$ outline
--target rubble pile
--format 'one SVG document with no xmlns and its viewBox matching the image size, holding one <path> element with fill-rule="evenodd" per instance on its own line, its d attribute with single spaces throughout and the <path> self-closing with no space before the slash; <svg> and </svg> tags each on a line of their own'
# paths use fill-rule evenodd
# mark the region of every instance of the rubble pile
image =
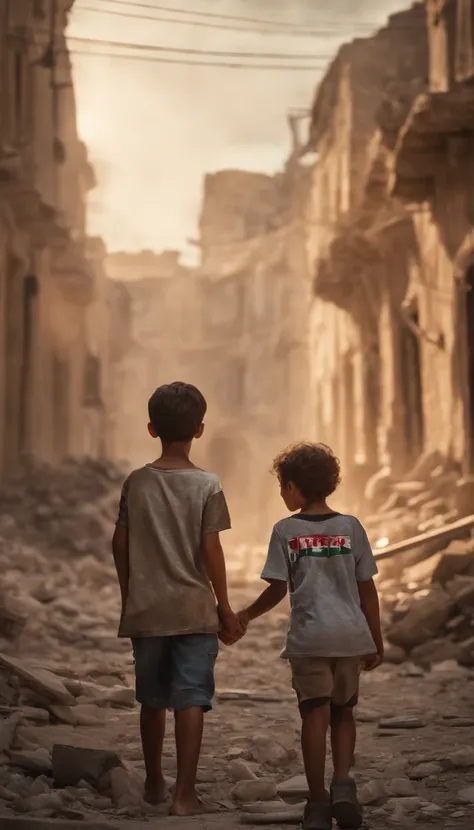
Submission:
<svg viewBox="0 0 474 830">
<path fill-rule="evenodd" d="M 382 539 L 391 544 L 436 529 L 474 512 L 474 480 L 470 478 L 463 478 L 458 464 L 443 457 L 441 453 L 434 451 L 422 455 L 410 473 L 400 480 L 396 479 L 388 468 L 380 471 L 369 480 L 365 489 L 365 498 L 368 513 L 364 522 L 371 542 L 375 544 Z"/>
<path fill-rule="evenodd" d="M 0 492 L 0 648 L 10 653 L 47 654 L 52 648 L 59 655 L 73 646 L 88 651 L 106 646 L 116 650 L 121 647 L 114 635 L 119 612 L 119 597 L 110 550 L 110 545 L 121 485 L 126 474 L 124 469 L 108 462 L 91 460 L 70 460 L 55 468 L 30 462 Z"/>
<path fill-rule="evenodd" d="M 418 665 L 427 667 L 433 664 L 454 661 L 466 667 L 474 667 L 474 534 L 464 538 L 451 541 L 445 549 L 416 564 L 404 568 L 400 576 L 386 578 L 383 567 L 378 586 L 382 600 L 382 608 L 384 627 L 389 645 L 387 656 L 392 662 L 402 662 L 407 659 Z M 396 567 L 396 556 L 390 567 Z"/>
<path fill-rule="evenodd" d="M 135 705 L 135 691 L 127 685 L 124 675 L 119 671 L 100 676 L 100 671 L 83 665 L 80 680 L 76 673 L 63 667 L 52 670 L 44 668 L 43 662 L 23 661 L 0 653 L 0 812 L 26 813 L 39 818 L 59 817 L 81 820 L 99 813 L 129 809 L 142 804 L 143 776 L 127 764 L 113 751 L 56 743 L 51 735 L 50 724 L 102 728 L 120 710 L 131 710 Z"/>
</svg>

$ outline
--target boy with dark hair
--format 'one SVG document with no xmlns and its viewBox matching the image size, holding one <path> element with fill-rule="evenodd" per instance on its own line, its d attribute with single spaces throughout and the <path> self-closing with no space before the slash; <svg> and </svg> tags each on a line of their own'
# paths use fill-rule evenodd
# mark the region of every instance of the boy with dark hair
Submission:
<svg viewBox="0 0 474 830">
<path fill-rule="evenodd" d="M 287 642 L 282 656 L 289 659 L 302 721 L 302 751 L 310 795 L 303 822 L 303 830 L 331 830 L 333 816 L 342 830 L 354 830 L 362 825 L 362 812 L 358 802 L 355 782 L 350 776 L 355 747 L 356 733 L 353 708 L 357 703 L 360 669 L 373 670 L 383 661 L 383 647 L 377 591 L 373 579 L 378 569 L 365 531 L 357 518 L 332 511 L 326 501 L 340 483 L 339 461 L 325 445 L 304 443 L 286 449 L 274 460 L 274 470 L 278 476 L 283 500 L 291 512 L 300 512 L 277 523 L 271 537 L 267 559 L 262 575 L 269 585 L 256 601 L 239 614 L 244 628 L 253 620 L 272 609 L 290 592 L 291 614 Z M 334 774 L 330 794 L 325 789 L 326 733 L 330 725 Z"/>
<path fill-rule="evenodd" d="M 217 476 L 195 467 L 189 459 L 192 442 L 203 435 L 206 401 L 198 389 L 186 383 L 173 383 L 156 389 L 149 402 L 149 434 L 161 439 L 162 453 L 157 460 L 131 473 L 124 483 L 113 544 L 113 553 L 122 596 L 122 611 L 118 636 L 132 639 L 135 662 L 137 700 L 141 705 L 140 725 L 146 772 L 145 799 L 155 805 L 167 797 L 161 765 L 161 758 L 167 709 L 174 709 L 177 758 L 177 776 L 172 812 L 176 816 L 188 816 L 203 810 L 195 789 L 203 726 L 203 713 L 211 709 L 214 690 L 214 666 L 218 651 L 217 633 L 220 627 L 229 636 L 239 636 L 242 628 L 229 603 L 224 556 L 219 537 L 220 532 L 230 528 L 228 508 Z"/>
</svg>

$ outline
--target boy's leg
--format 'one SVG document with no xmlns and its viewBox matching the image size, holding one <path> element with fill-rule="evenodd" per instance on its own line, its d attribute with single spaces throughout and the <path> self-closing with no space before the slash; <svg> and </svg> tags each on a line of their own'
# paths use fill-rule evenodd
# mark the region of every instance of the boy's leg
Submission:
<svg viewBox="0 0 474 830">
<path fill-rule="evenodd" d="M 331 705 L 331 740 L 334 771 L 334 779 L 345 779 L 349 777 L 353 763 L 356 741 L 356 727 L 353 708 L 353 704 L 351 700 L 347 706 Z"/>
<path fill-rule="evenodd" d="M 177 816 L 188 816 L 201 812 L 203 808 L 196 791 L 197 770 L 202 740 L 204 713 L 211 709 L 214 692 L 214 669 L 218 651 L 218 640 L 216 635 L 200 634 L 173 638 L 172 655 L 171 705 L 175 712 L 175 728 L 177 759 L 177 778 L 172 813 Z"/>
<path fill-rule="evenodd" d="M 324 803 L 329 801 L 325 783 L 326 739 L 330 721 L 330 707 L 329 700 L 306 700 L 299 706 L 302 718 L 302 733 L 301 738 L 304 763 L 311 801 L 315 803 Z"/>
<path fill-rule="evenodd" d="M 360 664 L 357 659 L 348 658 L 335 660 L 334 669 L 334 684 L 333 701 L 331 705 L 331 736 L 334 772 L 334 776 L 331 788 L 331 798 L 333 814 L 341 830 L 355 830 L 362 825 L 362 810 L 358 801 L 355 781 L 349 776 L 354 757 L 356 740 L 356 727 L 354 715 L 354 709 L 358 701 L 358 695 Z"/>
<path fill-rule="evenodd" d="M 166 711 L 169 701 L 169 659 L 167 638 L 138 638 L 133 640 L 136 681 L 136 699 L 141 704 L 140 721 L 140 728 L 146 775 L 144 799 L 151 804 L 158 804 L 166 800 L 167 790 L 163 775 L 161 762 L 166 720 Z"/>
<path fill-rule="evenodd" d="M 317 658 L 299 658 L 291 660 L 293 679 L 293 687 L 297 694 L 302 722 L 302 750 L 305 769 L 310 795 L 310 799 L 306 809 L 303 824 L 304 830 L 331 830 L 332 818 L 329 797 L 325 784 L 326 739 L 330 720 L 330 700 L 332 692 L 332 674 L 329 661 Z"/>
<path fill-rule="evenodd" d="M 146 775 L 144 799 L 151 804 L 159 804 L 166 800 L 168 793 L 162 770 L 162 753 L 166 722 L 166 709 L 157 709 L 142 703 L 140 715 L 140 728 Z"/>
</svg>

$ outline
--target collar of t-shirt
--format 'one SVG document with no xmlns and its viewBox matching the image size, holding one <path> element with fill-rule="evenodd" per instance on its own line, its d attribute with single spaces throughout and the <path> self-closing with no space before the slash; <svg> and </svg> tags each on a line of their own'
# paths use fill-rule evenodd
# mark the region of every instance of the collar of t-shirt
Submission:
<svg viewBox="0 0 474 830">
<path fill-rule="evenodd" d="M 292 518 L 300 519 L 302 520 L 319 522 L 323 521 L 340 516 L 341 514 L 337 512 L 332 512 L 324 514 L 303 514 L 305 513 L 294 514 Z"/>
</svg>

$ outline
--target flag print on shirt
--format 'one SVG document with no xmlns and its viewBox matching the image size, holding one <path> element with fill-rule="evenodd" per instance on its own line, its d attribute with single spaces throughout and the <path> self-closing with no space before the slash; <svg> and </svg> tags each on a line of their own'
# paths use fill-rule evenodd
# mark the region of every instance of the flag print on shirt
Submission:
<svg viewBox="0 0 474 830">
<path fill-rule="evenodd" d="M 349 536 L 333 535 L 317 535 L 309 536 L 305 536 L 295 537 L 288 540 L 288 551 L 290 563 L 295 564 L 299 559 L 311 557 L 322 558 L 330 558 L 335 556 L 351 554 L 351 540 Z"/>
</svg>

